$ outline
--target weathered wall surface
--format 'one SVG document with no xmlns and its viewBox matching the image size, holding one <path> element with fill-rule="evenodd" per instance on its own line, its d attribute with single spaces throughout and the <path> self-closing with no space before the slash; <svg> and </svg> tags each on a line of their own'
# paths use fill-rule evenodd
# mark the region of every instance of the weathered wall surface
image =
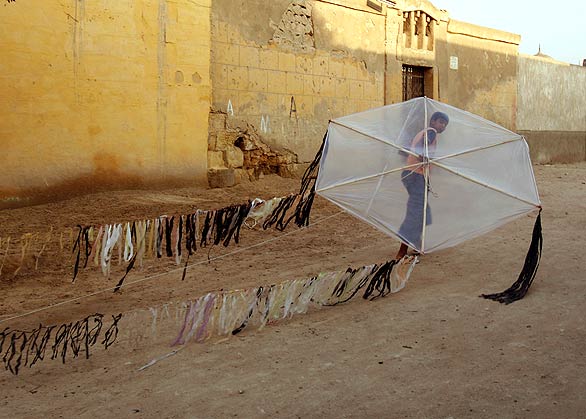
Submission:
<svg viewBox="0 0 586 419">
<path fill-rule="evenodd" d="M 229 118 L 244 120 L 256 127 L 265 142 L 278 150 L 292 150 L 300 161 L 310 161 L 318 148 L 329 119 L 384 104 L 384 54 L 385 16 L 365 7 L 365 2 L 355 0 L 323 2 L 313 1 L 214 0 L 212 10 L 212 57 L 213 109 L 227 114 Z M 218 149 L 210 148 L 210 167 L 225 164 L 217 160 Z M 225 140 L 216 142 L 216 136 L 223 134 L 214 132 L 211 136 L 211 144 L 226 144 Z"/>
<path fill-rule="evenodd" d="M 521 134 L 525 136 L 530 146 L 533 161 L 538 163 L 586 161 L 586 67 L 571 65 L 533 56 L 520 55 L 518 66 L 518 99 L 517 126 Z"/>
<path fill-rule="evenodd" d="M 212 171 L 228 169 L 232 184 L 240 178 L 257 176 L 262 168 L 291 176 L 296 164 L 311 161 L 331 118 L 403 100 L 403 65 L 425 68 L 425 95 L 478 114 L 527 136 L 538 162 L 583 160 L 586 133 L 584 68 L 518 57 L 520 36 L 449 19 L 449 14 L 425 0 L 398 0 L 395 7 L 370 8 L 364 0 L 123 0 L 116 1 L 62 0 L 53 1 L 6 2 L 0 9 L 0 139 L 2 143 L 0 185 L 1 205 L 27 198 L 108 188 L 204 181 Z"/>
<path fill-rule="evenodd" d="M 586 131 L 586 67 L 566 64 L 534 56 L 520 55 L 518 69 L 518 102 L 517 125 L 520 130 L 556 131 Z"/>
<path fill-rule="evenodd" d="M 52 1 L 34 0 L 13 2 L 0 6 L 0 138 L 2 149 L 0 156 L 0 198 L 4 203 L 33 197 L 74 193 L 109 187 L 139 186 L 159 183 L 205 181 L 208 119 L 211 91 L 209 76 L 211 0 L 190 1 L 186 0 L 109 0 L 105 1 L 69 0 Z"/>
<path fill-rule="evenodd" d="M 395 103 L 403 100 L 402 89 L 403 85 L 402 70 L 404 65 L 421 67 L 425 69 L 425 95 L 482 116 L 514 130 L 515 122 L 516 94 L 516 60 L 520 39 L 519 35 L 457 21 L 450 18 L 447 11 L 438 9 L 430 2 L 423 0 L 397 1 L 397 9 L 388 9 L 387 18 L 387 64 L 386 103 Z"/>
<path fill-rule="evenodd" d="M 517 86 L 517 62 L 520 37 L 514 34 L 473 25 L 451 19 L 447 26 L 445 51 L 444 55 L 438 57 L 440 100 L 484 117 L 512 130 L 516 130 Z M 457 69 L 455 64 L 457 59 Z"/>
</svg>

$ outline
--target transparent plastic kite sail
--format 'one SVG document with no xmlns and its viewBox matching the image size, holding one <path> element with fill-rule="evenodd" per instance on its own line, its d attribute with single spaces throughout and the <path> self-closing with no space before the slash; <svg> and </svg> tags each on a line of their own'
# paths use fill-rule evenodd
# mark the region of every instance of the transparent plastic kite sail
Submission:
<svg viewBox="0 0 586 419">
<path fill-rule="evenodd" d="M 453 246 L 492 230 L 518 217 L 541 208 L 527 144 L 522 136 L 478 116 L 431 99 L 423 97 L 335 119 L 330 122 L 322 154 L 315 187 L 316 193 L 333 202 L 352 214 L 422 253 L 428 253 Z M 431 119 L 444 119 L 443 132 Z"/>
</svg>

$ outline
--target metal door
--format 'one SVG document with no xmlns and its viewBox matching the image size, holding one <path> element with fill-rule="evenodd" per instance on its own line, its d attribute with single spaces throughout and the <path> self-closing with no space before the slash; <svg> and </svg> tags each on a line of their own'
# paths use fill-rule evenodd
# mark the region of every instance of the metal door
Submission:
<svg viewBox="0 0 586 419">
<path fill-rule="evenodd" d="M 424 67 L 419 67 L 407 65 L 403 65 L 402 69 L 403 89 L 403 101 L 409 100 L 416 97 L 424 97 Z"/>
</svg>

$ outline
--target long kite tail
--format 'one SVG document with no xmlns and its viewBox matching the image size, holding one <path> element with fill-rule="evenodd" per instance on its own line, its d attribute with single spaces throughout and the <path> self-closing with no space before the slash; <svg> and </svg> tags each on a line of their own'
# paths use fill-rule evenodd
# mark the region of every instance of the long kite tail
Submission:
<svg viewBox="0 0 586 419">
<path fill-rule="evenodd" d="M 531 243 L 522 269 L 517 280 L 506 290 L 498 293 L 490 294 L 482 294 L 481 297 L 497 301 L 505 304 L 509 304 L 521 299 L 526 295 L 536 275 L 538 269 L 542 251 L 543 240 L 541 222 L 541 208 L 535 223 L 533 230 Z"/>
</svg>

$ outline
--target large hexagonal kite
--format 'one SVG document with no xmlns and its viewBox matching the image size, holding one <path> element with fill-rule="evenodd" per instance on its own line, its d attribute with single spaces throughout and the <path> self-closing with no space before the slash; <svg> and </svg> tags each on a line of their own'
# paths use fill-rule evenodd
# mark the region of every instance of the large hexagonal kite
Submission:
<svg viewBox="0 0 586 419">
<path fill-rule="evenodd" d="M 330 121 L 321 157 L 315 192 L 378 229 L 408 245 L 423 254 L 447 248 L 490 231 L 524 214 L 540 209 L 541 205 L 532 168 L 527 144 L 522 136 L 478 116 L 431 99 L 423 97 L 346 116 Z M 536 245 L 541 247 L 540 228 Z"/>
</svg>

